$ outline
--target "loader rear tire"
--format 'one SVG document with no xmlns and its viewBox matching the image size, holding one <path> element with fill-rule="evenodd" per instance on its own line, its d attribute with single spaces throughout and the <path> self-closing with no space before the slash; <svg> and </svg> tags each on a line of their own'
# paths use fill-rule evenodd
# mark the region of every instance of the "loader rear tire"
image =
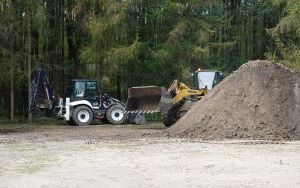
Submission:
<svg viewBox="0 0 300 188">
<path fill-rule="evenodd" d="M 107 110 L 106 115 L 106 120 L 110 123 L 114 125 L 119 125 L 123 124 L 126 118 L 124 111 L 124 107 L 123 106 L 119 104 L 114 104 L 116 105 L 113 105 Z"/>
<path fill-rule="evenodd" d="M 92 111 L 89 107 L 82 105 L 80 105 L 75 108 L 71 118 L 71 122 L 73 120 L 76 125 L 81 126 L 89 125 L 93 119 L 93 115 Z"/>
</svg>

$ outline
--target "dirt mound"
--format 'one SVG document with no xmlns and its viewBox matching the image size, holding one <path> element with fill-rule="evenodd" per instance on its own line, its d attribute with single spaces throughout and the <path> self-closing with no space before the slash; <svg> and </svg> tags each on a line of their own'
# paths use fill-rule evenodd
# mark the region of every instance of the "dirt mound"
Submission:
<svg viewBox="0 0 300 188">
<path fill-rule="evenodd" d="M 300 75 L 281 65 L 267 61 L 256 60 L 247 63 L 243 65 L 235 72 L 226 78 L 223 82 L 218 85 L 205 97 L 200 101 L 183 117 L 173 126 L 166 131 L 171 136 L 176 136 L 188 138 L 216 139 L 237 138 L 278 140 L 287 139 L 300 139 Z"/>
</svg>

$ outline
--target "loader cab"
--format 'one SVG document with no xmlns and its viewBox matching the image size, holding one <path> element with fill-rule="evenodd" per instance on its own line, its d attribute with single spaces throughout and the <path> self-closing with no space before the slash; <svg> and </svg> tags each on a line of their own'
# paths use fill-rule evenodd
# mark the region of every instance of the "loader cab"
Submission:
<svg viewBox="0 0 300 188">
<path fill-rule="evenodd" d="M 203 70 L 199 70 L 192 74 L 193 78 L 193 88 L 196 89 L 201 89 L 207 87 L 208 90 L 210 90 L 215 86 L 221 82 L 224 78 L 223 73 L 219 71 Z"/>
<path fill-rule="evenodd" d="M 72 102 L 74 101 L 85 100 L 89 101 L 92 105 L 96 107 L 100 105 L 100 92 L 97 81 L 91 80 L 84 80 L 77 79 L 69 81 L 69 82 L 67 90 L 68 90 L 68 96 L 70 96 L 70 101 Z"/>
</svg>

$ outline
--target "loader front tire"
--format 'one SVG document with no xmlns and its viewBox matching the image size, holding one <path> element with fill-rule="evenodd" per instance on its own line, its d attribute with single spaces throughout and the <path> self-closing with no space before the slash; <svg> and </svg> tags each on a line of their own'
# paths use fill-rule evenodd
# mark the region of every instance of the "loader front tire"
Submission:
<svg viewBox="0 0 300 188">
<path fill-rule="evenodd" d="M 107 110 L 106 115 L 106 120 L 110 123 L 114 125 L 120 125 L 124 123 L 126 117 L 124 111 L 124 107 L 122 105 L 118 104 L 115 104 L 113 105 Z"/>
<path fill-rule="evenodd" d="M 181 106 L 178 112 L 177 117 L 179 117 L 179 119 L 185 115 L 195 103 L 194 101 L 190 100 L 185 100 L 183 104 Z"/>
<path fill-rule="evenodd" d="M 179 119 L 185 115 L 194 104 L 194 102 L 190 100 L 183 100 L 171 106 L 167 111 L 163 112 L 162 111 L 163 124 L 167 127 L 169 127 L 176 123 Z"/>
<path fill-rule="evenodd" d="M 169 127 L 173 125 L 179 118 L 178 119 L 177 114 L 180 108 L 180 104 L 178 103 L 177 103 L 173 105 L 167 110 L 168 111 L 162 112 L 163 124 L 167 127 Z"/>
</svg>

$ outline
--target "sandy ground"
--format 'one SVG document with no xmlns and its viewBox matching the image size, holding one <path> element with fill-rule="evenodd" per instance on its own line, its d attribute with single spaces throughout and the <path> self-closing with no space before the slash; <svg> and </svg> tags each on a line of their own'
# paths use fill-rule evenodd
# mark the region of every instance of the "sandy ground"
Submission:
<svg viewBox="0 0 300 188">
<path fill-rule="evenodd" d="M 207 142 L 160 137 L 153 133 L 161 130 L 160 125 L 142 127 L 132 126 L 122 126 L 118 127 L 110 126 L 67 127 L 52 127 L 28 128 L 15 131 L 0 132 L 0 187 L 132 187 L 226 187 L 300 187 L 300 142 L 296 141 L 280 143 L 271 143 L 257 144 L 253 142 L 243 140 L 211 141 Z"/>
</svg>

